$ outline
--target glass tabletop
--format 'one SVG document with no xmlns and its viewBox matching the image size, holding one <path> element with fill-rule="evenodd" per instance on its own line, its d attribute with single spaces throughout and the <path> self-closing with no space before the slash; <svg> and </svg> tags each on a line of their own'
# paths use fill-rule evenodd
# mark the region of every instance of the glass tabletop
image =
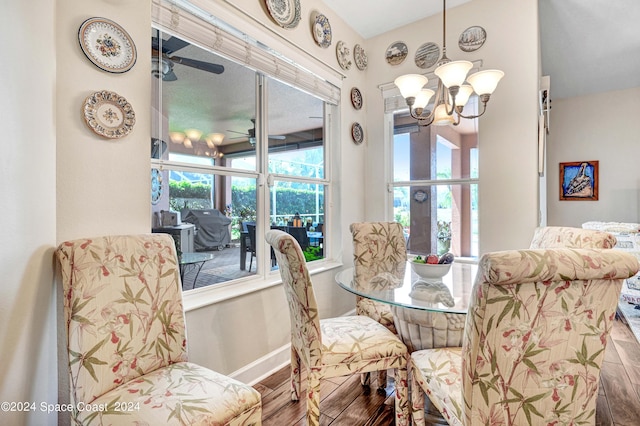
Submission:
<svg viewBox="0 0 640 426">
<path fill-rule="evenodd" d="M 179 260 L 181 265 L 185 265 L 190 264 L 201 262 L 205 262 L 213 259 L 214 255 L 210 253 L 189 252 L 185 252 L 180 255 Z"/>
<path fill-rule="evenodd" d="M 354 294 L 377 301 L 399 306 L 422 310 L 452 313 L 467 313 L 471 291 L 477 270 L 477 262 L 456 259 L 447 275 L 440 279 L 423 279 L 413 272 L 408 261 L 403 280 L 392 277 L 388 274 L 383 274 L 373 277 L 372 281 L 377 279 L 376 285 L 377 289 L 373 290 L 356 284 L 354 280 L 354 267 L 348 268 L 338 273 L 335 278 L 340 287 Z M 382 283 L 387 289 L 380 289 Z"/>
</svg>

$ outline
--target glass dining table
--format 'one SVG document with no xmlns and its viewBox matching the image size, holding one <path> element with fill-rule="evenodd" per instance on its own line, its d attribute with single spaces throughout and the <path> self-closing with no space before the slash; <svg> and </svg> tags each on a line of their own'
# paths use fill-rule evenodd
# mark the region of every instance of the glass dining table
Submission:
<svg viewBox="0 0 640 426">
<path fill-rule="evenodd" d="M 448 273 L 440 279 L 427 279 L 419 277 L 412 269 L 409 262 L 406 263 L 404 276 L 400 278 L 384 273 L 371 277 L 367 283 L 358 283 L 354 278 L 354 267 L 348 268 L 336 274 L 335 279 L 340 287 L 353 294 L 376 301 L 389 304 L 394 315 L 394 321 L 398 334 L 410 351 L 438 347 L 461 346 L 466 317 L 471 291 L 477 270 L 476 260 L 456 259 Z"/>
</svg>

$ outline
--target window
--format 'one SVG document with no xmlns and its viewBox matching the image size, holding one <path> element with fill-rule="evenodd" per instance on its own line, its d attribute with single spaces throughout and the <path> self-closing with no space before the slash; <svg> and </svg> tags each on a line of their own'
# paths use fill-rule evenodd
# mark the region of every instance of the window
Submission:
<svg viewBox="0 0 640 426">
<path fill-rule="evenodd" d="M 394 123 L 392 177 L 394 219 L 403 225 L 408 241 L 408 251 L 419 254 L 452 252 L 455 256 L 478 257 L 478 161 L 477 132 L 458 133 L 451 127 L 434 126 L 419 128 L 413 119 L 402 113 L 395 113 L 393 119 Z"/>
<path fill-rule="evenodd" d="M 306 71 L 297 68 L 295 81 L 289 81 L 286 71 L 278 78 L 256 64 L 235 61 L 231 42 L 241 43 L 226 31 L 218 52 L 200 47 L 197 42 L 209 24 L 218 37 L 223 30 L 195 15 L 185 15 L 199 25 L 187 25 L 170 33 L 162 30 L 160 24 L 151 32 L 153 84 L 152 112 L 153 120 L 151 166 L 157 188 L 152 197 L 154 232 L 172 232 L 162 221 L 164 211 L 179 212 L 183 223 L 194 225 L 193 250 L 212 252 L 214 256 L 199 273 L 195 288 L 266 274 L 278 267 L 264 238 L 265 230 L 276 228 L 292 234 L 301 245 L 308 262 L 323 260 L 327 253 L 325 206 L 326 195 L 332 190 L 327 166 L 330 118 L 340 92 Z M 274 55 L 266 64 L 282 61 L 277 69 L 284 71 L 295 65 L 253 41 L 251 59 Z M 161 7 L 155 14 L 161 18 L 166 11 Z M 181 241 L 181 252 L 191 247 Z"/>
</svg>

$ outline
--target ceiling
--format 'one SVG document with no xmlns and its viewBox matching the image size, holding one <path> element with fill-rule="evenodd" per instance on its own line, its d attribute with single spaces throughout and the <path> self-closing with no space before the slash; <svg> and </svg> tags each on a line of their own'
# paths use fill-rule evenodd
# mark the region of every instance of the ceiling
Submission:
<svg viewBox="0 0 640 426">
<path fill-rule="evenodd" d="M 551 98 L 565 98 L 640 86 L 640 34 L 637 26 L 640 21 L 640 0 L 539 0 L 542 74 L 551 76 Z M 377 1 L 373 8 L 370 0 L 324 0 L 327 5 L 366 39 L 441 12 L 443 3 L 439 0 L 429 0 Z M 447 9 L 455 7 L 473 0 L 448 0 Z"/>
</svg>

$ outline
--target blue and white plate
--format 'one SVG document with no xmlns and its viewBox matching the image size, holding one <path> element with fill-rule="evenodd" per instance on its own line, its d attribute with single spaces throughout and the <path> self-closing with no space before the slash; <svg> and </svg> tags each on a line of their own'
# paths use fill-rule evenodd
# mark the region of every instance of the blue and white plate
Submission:
<svg viewBox="0 0 640 426">
<path fill-rule="evenodd" d="M 328 19 L 324 14 L 317 13 L 314 19 L 312 26 L 312 31 L 315 42 L 322 48 L 327 48 L 331 45 L 332 41 L 332 32 L 330 24 Z"/>
</svg>

